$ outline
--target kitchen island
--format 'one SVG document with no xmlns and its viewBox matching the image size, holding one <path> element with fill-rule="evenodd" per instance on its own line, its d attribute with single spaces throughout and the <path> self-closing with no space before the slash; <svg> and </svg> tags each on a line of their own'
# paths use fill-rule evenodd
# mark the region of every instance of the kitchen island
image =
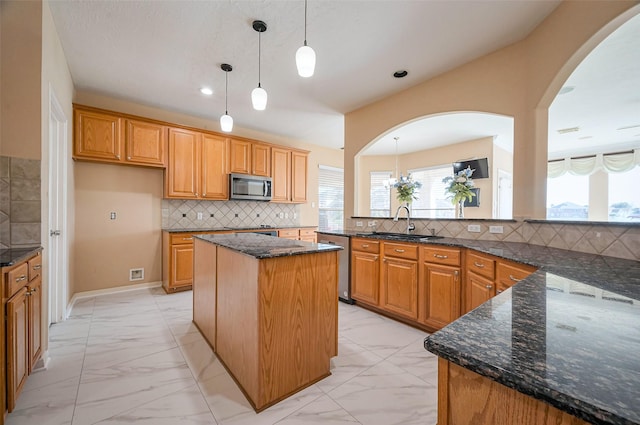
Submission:
<svg viewBox="0 0 640 425">
<path fill-rule="evenodd" d="M 219 358 L 233 377 L 257 412 L 330 375 L 330 359 L 337 355 L 337 313 L 338 247 L 248 233 L 196 236 L 194 246 L 193 318 L 194 322 Z"/>
</svg>

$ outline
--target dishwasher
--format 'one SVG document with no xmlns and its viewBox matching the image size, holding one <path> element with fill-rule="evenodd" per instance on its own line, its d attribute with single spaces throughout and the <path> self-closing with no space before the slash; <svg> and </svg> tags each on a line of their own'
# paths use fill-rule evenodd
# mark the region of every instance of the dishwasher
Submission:
<svg viewBox="0 0 640 425">
<path fill-rule="evenodd" d="M 339 300 L 349 304 L 354 304 L 354 300 L 351 298 L 350 277 L 350 237 L 331 234 L 325 234 L 318 232 L 318 243 L 330 244 L 343 247 L 343 250 L 339 251 L 339 277 L 338 288 Z"/>
</svg>

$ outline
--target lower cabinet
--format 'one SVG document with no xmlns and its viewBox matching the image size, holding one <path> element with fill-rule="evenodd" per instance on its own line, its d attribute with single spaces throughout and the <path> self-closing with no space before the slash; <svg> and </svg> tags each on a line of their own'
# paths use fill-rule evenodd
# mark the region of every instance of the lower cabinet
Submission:
<svg viewBox="0 0 640 425">
<path fill-rule="evenodd" d="M 163 288 L 168 293 L 191 289 L 193 281 L 193 233 L 172 233 L 164 232 L 163 239 Z"/>
<path fill-rule="evenodd" d="M 14 409 L 18 398 L 28 377 L 32 372 L 41 356 L 42 312 L 42 296 L 41 253 L 39 252 L 28 260 L 2 269 L 2 287 L 6 302 L 4 306 L 6 322 L 4 326 L 6 343 L 5 348 L 6 370 L 3 374 L 6 378 L 6 409 L 10 412 Z M 5 396 L 0 404 L 4 405 Z"/>
<path fill-rule="evenodd" d="M 368 239 L 361 239 L 353 238 L 351 242 L 351 286 L 352 296 L 355 300 L 370 304 L 374 306 L 378 306 L 380 301 L 379 295 L 380 279 L 380 265 L 379 242 Z"/>
<path fill-rule="evenodd" d="M 380 305 L 383 309 L 413 320 L 417 320 L 418 316 L 418 260 L 417 245 L 392 243 L 383 242 L 383 251 L 381 289 L 381 301 Z"/>
<path fill-rule="evenodd" d="M 467 272 L 465 283 L 466 289 L 466 312 L 470 311 L 482 304 L 494 296 L 495 296 L 495 286 L 493 281 L 482 276 L 476 274 L 472 272 Z"/>
<path fill-rule="evenodd" d="M 455 320 L 460 316 L 460 289 L 461 285 L 460 272 L 460 268 L 430 263 L 422 263 L 422 272 L 424 287 L 423 314 L 420 321 L 425 324 L 435 329 L 440 329 Z"/>
</svg>

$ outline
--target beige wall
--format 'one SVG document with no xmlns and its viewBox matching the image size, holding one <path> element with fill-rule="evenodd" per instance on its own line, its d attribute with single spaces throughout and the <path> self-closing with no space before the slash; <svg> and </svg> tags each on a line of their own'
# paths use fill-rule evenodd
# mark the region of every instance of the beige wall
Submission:
<svg viewBox="0 0 640 425">
<path fill-rule="evenodd" d="M 74 274 L 74 292 L 102 289 L 146 282 L 158 282 L 162 280 L 161 271 L 161 224 L 162 170 L 148 168 L 74 162 L 76 212 L 75 227 L 75 238 L 73 242 Z M 129 282 L 129 269 L 141 267 L 145 269 L 145 280 Z M 110 212 L 116 212 L 116 220 L 110 220 Z"/>
<path fill-rule="evenodd" d="M 42 4 L 37 1 L 11 1 L 3 0 L 0 4 L 2 21 L 1 26 L 2 31 L 0 53 L 2 57 L 1 84 L 2 101 L 0 108 L 2 119 L 0 142 L 0 155 L 32 159 L 40 159 L 41 132 L 40 112 L 42 49 Z"/>
<path fill-rule="evenodd" d="M 407 175 L 409 170 L 451 164 L 456 161 L 469 158 L 488 158 L 489 164 L 493 164 L 493 153 L 494 149 L 492 137 L 488 137 L 435 148 L 398 156 L 398 172 Z M 390 171 L 395 174 L 395 155 L 379 156 L 363 156 L 356 157 L 358 173 L 358 203 L 356 216 L 370 216 L 370 171 Z M 490 172 L 490 178 L 474 180 L 476 187 L 480 188 L 481 198 L 480 207 L 465 208 L 465 218 L 491 218 L 493 197 L 492 192 L 494 174 Z M 391 210 L 393 215 L 399 205 L 396 195 L 395 189 L 392 189 Z"/>
<path fill-rule="evenodd" d="M 355 210 L 356 180 L 354 158 L 363 147 L 406 122 L 429 115 L 457 111 L 476 111 L 500 114 L 514 117 L 514 185 L 514 217 L 545 218 L 547 139 L 547 109 L 561 85 L 590 50 L 622 23 L 638 12 L 640 8 L 637 1 L 568 1 L 563 3 L 524 40 L 480 58 L 411 88 L 351 112 L 345 116 L 345 215 Z"/>
</svg>

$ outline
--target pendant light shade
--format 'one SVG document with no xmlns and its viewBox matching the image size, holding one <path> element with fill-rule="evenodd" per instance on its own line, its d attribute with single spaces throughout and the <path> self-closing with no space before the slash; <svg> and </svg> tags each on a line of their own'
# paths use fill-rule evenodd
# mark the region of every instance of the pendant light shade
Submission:
<svg viewBox="0 0 640 425">
<path fill-rule="evenodd" d="M 304 45 L 297 50 L 296 55 L 296 64 L 299 76 L 307 78 L 313 76 L 315 68 L 316 60 L 316 55 L 314 51 L 311 47 L 307 45 L 307 38 L 306 34 L 307 26 L 307 0 L 305 0 L 305 7 L 304 30 Z"/>
<path fill-rule="evenodd" d="M 225 114 L 220 117 L 220 124 L 222 132 L 231 132 L 233 128 L 233 119 L 228 113 L 227 105 L 228 99 L 228 73 L 232 71 L 232 66 L 228 64 L 222 64 L 221 67 L 222 70 L 225 71 Z"/>
<path fill-rule="evenodd" d="M 257 19 L 256 21 L 253 21 L 253 29 L 258 32 L 259 36 L 259 44 L 258 67 L 259 75 L 258 82 L 258 86 L 253 90 L 251 95 L 253 108 L 260 111 L 265 110 L 266 108 L 268 98 L 266 90 L 261 87 L 261 68 L 260 64 L 261 54 L 261 33 L 265 32 L 267 28 L 266 23 Z"/>
</svg>

